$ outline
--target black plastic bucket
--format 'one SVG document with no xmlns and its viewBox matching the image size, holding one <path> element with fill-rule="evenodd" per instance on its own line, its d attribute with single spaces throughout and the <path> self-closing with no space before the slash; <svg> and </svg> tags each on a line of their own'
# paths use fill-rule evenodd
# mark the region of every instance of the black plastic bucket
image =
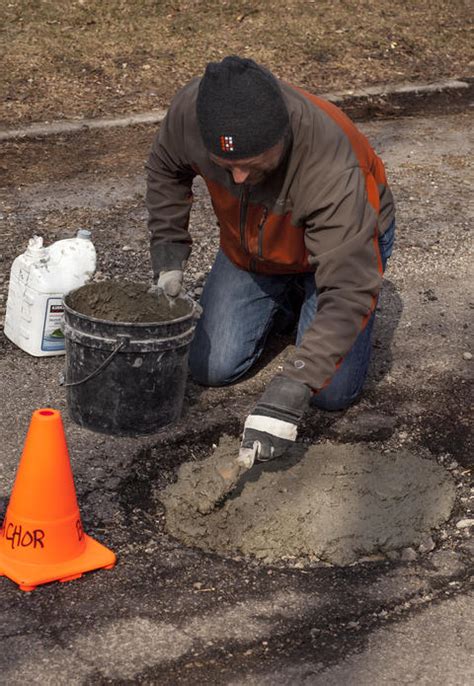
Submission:
<svg viewBox="0 0 474 686">
<path fill-rule="evenodd" d="M 103 433 L 115 435 L 133 435 L 151 433 L 179 419 L 181 415 L 186 382 L 189 347 L 201 309 L 191 298 L 185 296 L 184 300 L 189 304 L 189 312 L 179 318 L 157 323 L 133 323 L 109 321 L 87 316 L 74 310 L 68 303 L 76 290 L 64 297 L 64 327 L 66 358 L 64 385 L 67 391 L 68 410 L 73 420 L 81 426 Z"/>
</svg>

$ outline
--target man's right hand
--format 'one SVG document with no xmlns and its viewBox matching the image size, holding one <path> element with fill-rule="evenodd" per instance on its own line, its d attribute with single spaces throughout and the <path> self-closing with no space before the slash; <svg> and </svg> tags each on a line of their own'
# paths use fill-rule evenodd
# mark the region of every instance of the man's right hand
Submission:
<svg viewBox="0 0 474 686">
<path fill-rule="evenodd" d="M 177 298 L 183 291 L 182 285 L 183 281 L 183 270 L 171 270 L 169 271 L 161 271 L 158 278 L 157 287 L 159 289 L 169 298 Z"/>
</svg>

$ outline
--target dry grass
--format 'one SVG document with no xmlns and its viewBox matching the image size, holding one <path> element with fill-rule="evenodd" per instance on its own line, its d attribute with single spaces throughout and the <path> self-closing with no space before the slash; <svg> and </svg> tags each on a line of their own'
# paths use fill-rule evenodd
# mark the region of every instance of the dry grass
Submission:
<svg viewBox="0 0 474 686">
<path fill-rule="evenodd" d="M 194 75 L 200 74 L 208 61 L 219 60 L 228 53 L 249 56 L 266 65 L 278 75 L 315 91 L 347 89 L 369 84 L 413 80 L 434 80 L 442 77 L 467 75 L 472 68 L 471 7 L 469 0 L 285 0 L 167 0 L 3 0 L 0 8 L 1 98 L 0 115 L 5 124 L 68 117 L 88 117 L 131 112 L 166 106 L 176 89 Z"/>
</svg>

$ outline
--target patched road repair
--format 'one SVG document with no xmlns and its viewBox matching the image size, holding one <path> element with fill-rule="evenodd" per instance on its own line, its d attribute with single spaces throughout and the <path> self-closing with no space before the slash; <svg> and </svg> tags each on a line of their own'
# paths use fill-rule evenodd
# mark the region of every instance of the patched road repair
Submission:
<svg viewBox="0 0 474 686">
<path fill-rule="evenodd" d="M 243 417 L 280 363 L 291 340 L 281 336 L 256 373 L 229 388 L 205 390 L 188 383 L 184 416 L 177 425 L 144 438 L 110 437 L 79 428 L 68 418 L 65 391 L 59 384 L 64 358 L 30 358 L 1 336 L 2 454 L 0 476 L 2 511 L 6 508 L 32 409 L 51 406 L 62 411 L 84 529 L 118 554 L 116 569 L 95 572 L 66 584 L 50 583 L 26 595 L 7 579 L 0 579 L 2 671 L 6 683 L 314 684 L 393 683 L 467 684 L 473 680 L 473 599 L 472 591 L 473 521 L 472 446 L 469 424 L 472 413 L 472 307 L 467 288 L 472 262 L 472 206 L 468 204 L 472 158 L 471 119 L 467 113 L 426 118 L 375 121 L 361 127 L 384 158 L 397 201 L 399 222 L 397 248 L 387 272 L 376 329 L 373 368 L 362 401 L 347 411 L 307 416 L 300 434 L 302 450 L 290 463 L 265 465 L 207 515 L 203 540 L 168 533 L 164 493 L 176 488 L 178 473 L 213 457 L 223 435 L 236 442 Z M 98 280 L 123 277 L 145 282 L 149 275 L 142 166 L 154 128 L 141 126 L 122 132 L 100 132 L 4 145 L 11 176 L 0 192 L 3 220 L 2 316 L 5 304 L 9 264 L 35 232 L 49 241 L 71 236 L 79 226 L 92 229 L 98 256 Z M 193 228 L 195 247 L 186 285 L 197 298 L 217 246 L 212 212 L 202 186 L 196 183 Z M 320 506 L 336 507 L 341 501 L 330 482 L 345 492 L 343 527 L 325 548 L 306 518 L 329 515 Z M 267 528 L 277 549 L 226 540 L 248 521 Z M 390 485 L 396 468 L 404 479 L 407 507 Z M 304 476 L 303 501 L 293 498 L 292 470 Z M 359 527 L 361 513 L 367 522 L 382 512 L 386 527 Z M 302 539 L 312 547 L 313 556 L 297 546 Z M 285 551 L 279 548 L 278 532 L 285 533 Z M 346 464 L 359 465 L 352 473 Z"/>
<path fill-rule="evenodd" d="M 455 485 L 449 474 L 440 466 L 406 451 L 382 454 L 367 447 L 327 442 L 293 448 L 290 453 L 255 472 L 224 502 L 211 509 L 207 506 L 220 465 L 232 460 L 238 450 L 239 442 L 224 437 L 210 457 L 202 461 L 185 463 L 179 470 L 177 482 L 157 495 L 165 506 L 167 531 L 187 545 L 221 553 L 251 555 L 268 563 L 283 560 L 296 560 L 302 563 L 321 562 L 342 566 L 357 562 L 361 558 L 380 553 L 393 553 L 400 549 L 419 546 L 431 531 L 448 520 L 455 500 Z"/>
</svg>

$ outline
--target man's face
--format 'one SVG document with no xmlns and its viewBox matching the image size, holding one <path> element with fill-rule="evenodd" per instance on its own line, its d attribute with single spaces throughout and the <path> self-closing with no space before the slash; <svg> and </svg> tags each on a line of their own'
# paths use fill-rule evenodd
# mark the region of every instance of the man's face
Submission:
<svg viewBox="0 0 474 686">
<path fill-rule="evenodd" d="M 273 147 L 254 157 L 237 160 L 227 160 L 210 153 L 210 158 L 214 163 L 230 172 L 236 184 L 245 184 L 255 185 L 260 183 L 277 168 L 281 161 L 285 148 L 285 142 L 283 139 Z"/>
</svg>

